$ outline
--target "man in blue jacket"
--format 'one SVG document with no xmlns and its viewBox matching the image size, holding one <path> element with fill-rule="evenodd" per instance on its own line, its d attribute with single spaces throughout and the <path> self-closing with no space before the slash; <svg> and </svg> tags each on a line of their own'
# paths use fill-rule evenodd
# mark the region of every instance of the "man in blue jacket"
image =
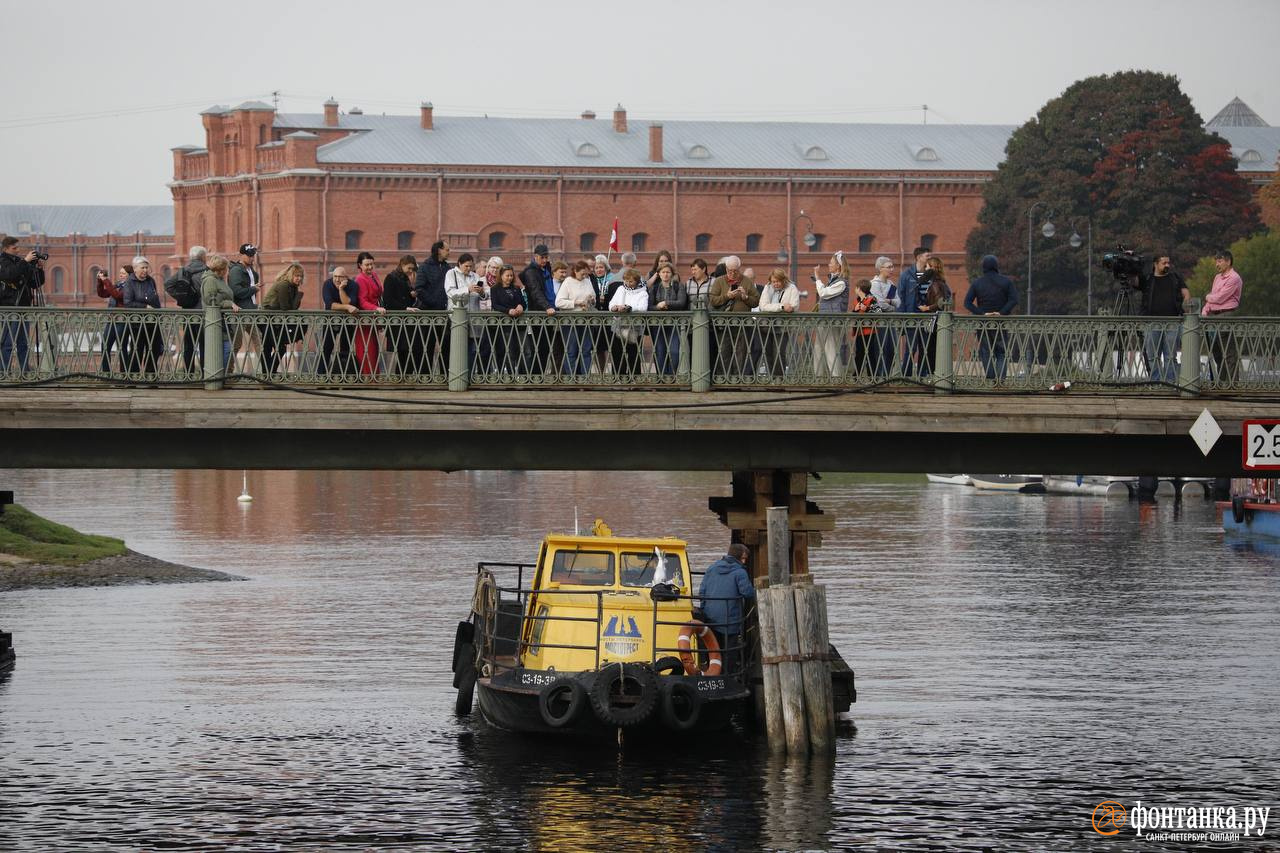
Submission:
<svg viewBox="0 0 1280 853">
<path fill-rule="evenodd" d="M 1019 302 L 1011 279 L 999 273 L 997 257 L 993 255 L 985 255 L 982 260 L 983 275 L 972 282 L 964 300 L 964 306 L 972 314 L 988 317 L 1008 316 Z M 987 378 L 999 381 L 1004 379 L 1006 370 L 1005 335 L 1004 330 L 985 328 L 979 332 L 979 356 L 985 366 Z"/>
<path fill-rule="evenodd" d="M 914 264 L 903 269 L 900 275 L 898 286 L 898 295 L 900 299 L 900 312 L 909 314 L 920 313 L 919 305 L 925 302 L 925 298 L 930 282 L 922 279 L 931 255 L 930 250 L 922 246 L 914 248 Z M 923 351 L 929 336 L 921 330 L 908 330 L 905 335 L 906 345 L 903 367 L 903 375 L 910 376 L 914 373 L 913 363 L 919 361 L 921 377 L 927 374 L 927 360 Z"/>
<path fill-rule="evenodd" d="M 746 568 L 751 553 L 745 545 L 735 543 L 730 546 L 727 554 L 708 568 L 703 577 L 698 594 L 701 601 L 701 608 L 722 649 L 725 673 L 733 673 L 738 656 L 737 651 L 742 645 L 742 600 L 755 598 L 756 592 Z"/>
</svg>

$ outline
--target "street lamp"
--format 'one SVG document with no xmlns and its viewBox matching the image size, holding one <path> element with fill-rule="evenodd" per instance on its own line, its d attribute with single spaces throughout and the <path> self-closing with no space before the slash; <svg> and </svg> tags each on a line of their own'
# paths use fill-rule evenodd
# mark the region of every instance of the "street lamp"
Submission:
<svg viewBox="0 0 1280 853">
<path fill-rule="evenodd" d="M 1091 243 L 1092 237 L 1091 218 L 1086 217 L 1087 231 L 1087 237 L 1083 240 L 1073 225 L 1073 232 L 1069 240 L 1070 245 L 1078 250 L 1082 244 L 1087 242 L 1087 315 L 1092 316 L 1092 254 Z"/>
<path fill-rule="evenodd" d="M 798 266 L 796 230 L 798 224 L 802 219 L 807 223 L 806 232 L 802 239 L 803 242 L 808 249 L 812 249 L 817 243 L 817 237 L 813 231 L 813 220 L 801 210 L 792 222 L 790 232 L 788 236 L 790 249 L 790 278 L 792 282 L 796 281 L 798 273 Z M 786 247 L 780 247 L 778 254 L 778 263 L 786 263 L 788 256 Z"/>
<path fill-rule="evenodd" d="M 1047 203 L 1043 201 L 1037 201 L 1028 209 L 1028 249 L 1027 272 L 1027 315 L 1032 314 L 1032 275 L 1033 241 L 1032 227 L 1034 210 Z M 1052 238 L 1056 232 L 1055 227 L 1051 221 L 1046 220 L 1042 227 L 1041 231 L 1045 238 Z"/>
</svg>

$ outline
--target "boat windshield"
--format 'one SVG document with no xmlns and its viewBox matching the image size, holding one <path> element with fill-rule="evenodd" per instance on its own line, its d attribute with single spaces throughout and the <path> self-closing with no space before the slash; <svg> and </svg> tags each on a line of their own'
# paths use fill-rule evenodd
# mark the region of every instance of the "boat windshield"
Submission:
<svg viewBox="0 0 1280 853">
<path fill-rule="evenodd" d="M 648 587 L 653 585 L 656 579 L 663 582 L 672 584 L 678 588 L 684 588 L 684 582 L 680 558 L 677 554 L 665 554 L 665 578 L 659 568 L 658 559 L 652 551 L 647 553 L 631 552 L 621 553 L 621 577 L 623 586 L 640 587 Z"/>
<path fill-rule="evenodd" d="M 552 566 L 551 582 L 566 584 L 612 586 L 615 580 L 614 555 L 607 551 L 556 551 Z"/>
</svg>

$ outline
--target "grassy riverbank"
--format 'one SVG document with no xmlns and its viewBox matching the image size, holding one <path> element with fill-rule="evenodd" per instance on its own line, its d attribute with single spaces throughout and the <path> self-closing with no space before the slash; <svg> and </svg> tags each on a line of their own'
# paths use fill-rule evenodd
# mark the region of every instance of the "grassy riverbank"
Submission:
<svg viewBox="0 0 1280 853">
<path fill-rule="evenodd" d="M 85 534 L 32 513 L 20 505 L 15 504 L 6 508 L 0 519 L 0 555 L 16 558 L 5 562 L 27 561 L 75 566 L 94 560 L 123 554 L 127 551 L 123 541 L 111 537 Z"/>
<path fill-rule="evenodd" d="M 244 579 L 234 575 L 167 562 L 128 549 L 122 540 L 106 536 L 85 534 L 32 513 L 19 505 L 12 505 L 0 517 L 0 591 L 45 588 L 103 586 L 142 583 L 176 583 Z"/>
</svg>

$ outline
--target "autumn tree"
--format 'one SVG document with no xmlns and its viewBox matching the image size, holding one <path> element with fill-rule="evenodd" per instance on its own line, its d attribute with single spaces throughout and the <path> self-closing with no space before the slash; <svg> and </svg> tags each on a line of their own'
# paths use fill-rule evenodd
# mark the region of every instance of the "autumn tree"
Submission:
<svg viewBox="0 0 1280 853">
<path fill-rule="evenodd" d="M 1274 232 L 1280 233 L 1280 157 L 1277 161 L 1277 170 L 1268 184 L 1259 192 L 1259 199 L 1261 210 L 1261 217 L 1264 224 Z"/>
<path fill-rule="evenodd" d="M 1086 248 L 1069 246 L 1073 230 L 1085 236 L 1088 221 L 1092 221 L 1094 307 L 1109 304 L 1113 293 L 1112 277 L 1101 267 L 1101 257 L 1121 242 L 1144 254 L 1167 251 L 1184 270 L 1198 258 L 1259 230 L 1259 211 L 1226 141 L 1207 130 L 1174 76 L 1146 71 L 1130 71 L 1079 80 L 1011 135 L 1005 159 L 984 191 L 984 206 L 966 244 L 970 265 L 976 270 L 983 255 L 994 252 L 1000 259 L 1002 271 L 1015 278 L 1025 303 L 1029 211 L 1036 202 L 1045 202 L 1035 210 L 1030 229 L 1034 247 L 1034 312 L 1038 314 L 1083 313 L 1086 305 Z M 1054 222 L 1056 235 L 1045 239 L 1040 230 L 1045 220 Z"/>
</svg>

